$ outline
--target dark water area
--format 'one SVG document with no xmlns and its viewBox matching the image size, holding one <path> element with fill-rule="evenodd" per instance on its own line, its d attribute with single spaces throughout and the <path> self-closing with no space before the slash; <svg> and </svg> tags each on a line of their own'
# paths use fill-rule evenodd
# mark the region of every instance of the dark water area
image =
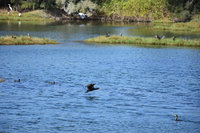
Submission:
<svg viewBox="0 0 200 133">
<path fill-rule="evenodd" d="M 6 80 L 0 84 L 0 132 L 5 133 L 31 133 L 46 132 L 50 133 L 63 132 L 79 132 L 83 133 L 91 132 L 104 133 L 108 132 L 119 133 L 124 132 L 131 133 L 135 132 L 162 133 L 200 133 L 200 49 L 189 48 L 167 47 L 160 48 L 131 46 L 127 45 L 101 45 L 76 42 L 88 38 L 103 35 L 107 32 L 117 35 L 121 34 L 131 36 L 153 36 L 158 33 L 171 37 L 174 33 L 163 32 L 159 31 L 148 31 L 148 24 L 105 24 L 93 22 L 77 22 L 61 24 L 37 25 L 31 24 L 0 22 L 0 35 L 26 35 L 28 32 L 31 36 L 48 37 L 56 40 L 62 44 L 56 45 L 4 46 L 0 46 L 0 77 Z M 85 93 L 87 84 L 94 83 L 101 89 L 89 93 Z M 177 36 L 189 38 L 198 38 L 200 34 L 177 34 Z M 178 114 L 180 121 L 174 121 L 174 114 Z M 15 82 L 13 81 L 21 78 L 21 82 Z M 48 84 L 55 81 L 55 84 Z M 145 28 L 140 30 L 138 27 Z"/>
</svg>

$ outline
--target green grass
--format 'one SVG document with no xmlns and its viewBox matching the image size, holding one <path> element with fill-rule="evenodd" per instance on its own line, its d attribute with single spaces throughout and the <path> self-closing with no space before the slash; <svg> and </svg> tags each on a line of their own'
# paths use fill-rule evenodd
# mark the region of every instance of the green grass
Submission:
<svg viewBox="0 0 200 133">
<path fill-rule="evenodd" d="M 184 32 L 195 32 L 199 33 L 200 31 L 200 23 L 198 22 L 188 22 L 184 23 L 183 22 L 179 23 L 165 23 L 155 24 L 155 27 L 154 25 L 153 29 L 160 30 L 167 30 L 175 32 L 183 31 Z"/>
<path fill-rule="evenodd" d="M 0 39 L 0 45 L 26 45 L 41 44 L 57 44 L 59 43 L 54 40 L 51 40 L 47 38 L 30 37 L 28 36 L 16 36 L 16 38 L 12 36 L 1 36 Z"/>
<path fill-rule="evenodd" d="M 172 38 L 168 38 L 159 40 L 155 38 L 151 38 L 137 37 L 115 36 L 106 37 L 104 36 L 100 36 L 93 38 L 84 40 L 84 42 L 88 42 L 89 43 L 94 42 L 92 43 L 97 43 L 118 44 L 128 44 L 145 45 L 162 46 L 181 46 L 196 47 L 200 47 L 200 39 L 191 40 L 187 40 L 179 38 L 176 38 L 175 42 Z"/>
<path fill-rule="evenodd" d="M 192 18 L 191 22 L 200 22 L 200 14 L 196 14 L 192 16 Z"/>
<path fill-rule="evenodd" d="M 46 21 L 52 22 L 55 20 L 49 17 L 51 16 L 48 14 L 43 10 L 36 10 L 28 12 L 22 13 L 21 17 L 18 16 L 18 12 L 16 11 L 12 11 L 10 15 L 9 16 L 7 10 L 0 10 L 0 20 L 5 20 L 20 21 L 35 21 L 39 22 Z"/>
</svg>

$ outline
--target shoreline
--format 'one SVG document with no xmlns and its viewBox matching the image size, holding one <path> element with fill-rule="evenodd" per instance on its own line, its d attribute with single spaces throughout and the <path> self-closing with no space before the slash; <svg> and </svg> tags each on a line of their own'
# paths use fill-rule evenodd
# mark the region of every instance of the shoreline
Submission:
<svg viewBox="0 0 200 133">
<path fill-rule="evenodd" d="M 75 15 L 69 15 L 63 10 L 58 9 L 48 10 L 35 10 L 21 13 L 21 16 L 17 16 L 19 12 L 13 10 L 9 16 L 7 12 L 5 9 L 0 9 L 0 21 L 8 21 L 15 22 L 19 21 L 27 23 L 39 24 L 58 23 L 63 23 L 76 21 L 80 21 L 84 22 L 89 21 L 98 21 L 102 22 L 121 23 L 139 23 L 137 22 L 146 23 L 151 23 L 153 24 L 152 28 L 155 30 L 169 31 L 172 32 L 181 32 L 181 31 L 185 32 L 196 33 L 200 33 L 199 26 L 200 28 L 200 23 L 197 21 L 200 16 L 200 15 L 194 15 L 193 19 L 191 21 L 187 22 L 174 22 L 171 17 L 171 19 L 169 18 L 165 18 L 157 20 L 147 19 L 141 17 L 137 17 L 139 18 L 129 16 L 129 17 L 124 16 L 112 15 L 108 16 L 104 14 L 98 15 L 99 14 L 94 14 L 91 16 L 84 19 L 81 19 L 77 14 Z"/>
<path fill-rule="evenodd" d="M 104 22 L 155 22 L 161 19 L 155 19 L 138 16 L 139 17 L 131 16 L 122 16 L 115 14 L 110 15 L 94 13 L 90 16 L 85 18 L 86 19 L 81 19 L 81 17 L 77 14 L 72 15 L 68 15 L 64 10 L 55 8 L 56 9 L 49 10 L 41 9 L 29 11 L 20 12 L 22 16 L 18 16 L 19 12 L 17 11 L 12 11 L 9 16 L 8 13 L 6 9 L 0 9 L 0 20 L 15 20 L 34 21 L 42 20 L 53 21 L 64 21 L 83 20 L 96 20 Z M 163 22 L 167 21 L 168 22 L 189 22 L 189 21 L 181 19 L 175 18 L 164 18 L 160 20 Z M 34 19 L 29 20 L 29 18 L 31 18 L 33 17 Z"/>
</svg>

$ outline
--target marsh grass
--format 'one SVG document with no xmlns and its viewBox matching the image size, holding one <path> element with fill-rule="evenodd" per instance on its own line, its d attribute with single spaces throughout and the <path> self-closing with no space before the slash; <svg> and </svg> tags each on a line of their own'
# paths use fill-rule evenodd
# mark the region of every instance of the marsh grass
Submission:
<svg viewBox="0 0 200 133">
<path fill-rule="evenodd" d="M 178 37 L 175 41 L 171 38 L 161 39 L 161 40 L 154 38 L 135 37 L 117 36 L 113 36 L 107 37 L 103 36 L 99 36 L 97 37 L 85 40 L 84 42 L 86 42 L 91 43 L 89 42 L 98 43 L 116 44 L 129 44 L 144 45 L 148 45 L 165 46 L 183 46 L 196 47 L 200 47 L 200 39 L 191 40 L 187 40 L 179 38 Z"/>
<path fill-rule="evenodd" d="M 15 36 L 17 37 L 10 36 L 1 36 L 0 39 L 0 45 L 25 45 L 40 44 L 57 44 L 59 43 L 54 40 L 51 40 L 48 38 L 30 37 L 28 36 Z"/>
<path fill-rule="evenodd" d="M 48 16 L 46 12 L 43 10 L 37 10 L 28 12 L 22 13 L 21 17 L 18 16 L 18 12 L 16 11 L 12 11 L 10 15 L 9 16 L 7 10 L 0 10 L 0 20 L 5 20 L 20 21 L 35 21 L 39 22 L 44 21 L 48 21 L 53 22 L 54 20 Z"/>
<path fill-rule="evenodd" d="M 159 23 L 161 24 L 156 23 L 154 24 L 153 29 L 160 30 L 168 30 L 173 32 L 177 32 L 181 31 L 186 32 L 200 32 L 200 23 L 198 22 L 185 22 L 187 23 L 182 22 L 180 23 Z"/>
</svg>

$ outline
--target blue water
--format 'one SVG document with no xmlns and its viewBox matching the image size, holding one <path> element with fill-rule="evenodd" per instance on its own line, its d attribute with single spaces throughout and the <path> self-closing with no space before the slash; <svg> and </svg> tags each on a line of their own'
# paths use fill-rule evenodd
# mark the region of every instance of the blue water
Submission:
<svg viewBox="0 0 200 133">
<path fill-rule="evenodd" d="M 0 46 L 0 77 L 6 80 L 0 84 L 0 132 L 5 133 L 33 133 L 46 132 L 50 133 L 63 132 L 63 133 L 70 132 L 86 133 L 90 132 L 105 133 L 120 133 L 124 132 L 129 133 L 157 133 L 200 133 L 200 49 L 169 47 L 159 48 L 130 46 L 126 45 L 106 45 L 90 44 L 75 42 L 87 38 L 103 34 L 109 31 L 114 34 L 120 34 L 120 32 L 127 35 L 144 36 L 149 36 L 144 33 L 130 32 L 130 29 L 138 28 L 135 26 L 121 26 L 98 24 L 82 24 L 40 25 L 18 25 L 14 24 L 0 23 L 0 35 L 16 34 L 17 35 L 29 33 L 34 36 L 49 37 L 62 43 L 58 45 L 41 45 L 19 46 Z M 87 84 L 94 83 L 101 89 L 89 93 L 85 93 Z M 180 121 L 174 121 L 174 114 L 178 114 Z M 15 82 L 13 81 L 21 78 L 21 82 Z M 52 85 L 47 82 L 57 82 Z"/>
</svg>

